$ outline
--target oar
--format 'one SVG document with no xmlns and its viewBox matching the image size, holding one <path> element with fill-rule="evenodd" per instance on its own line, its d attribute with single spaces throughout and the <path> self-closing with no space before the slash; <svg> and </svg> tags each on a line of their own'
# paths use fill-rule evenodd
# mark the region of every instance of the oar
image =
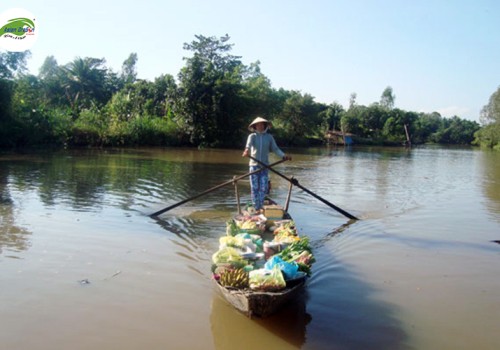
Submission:
<svg viewBox="0 0 500 350">
<path fill-rule="evenodd" d="M 263 163 L 257 159 L 251 156 L 249 156 L 250 158 L 271 171 L 285 179 L 294 185 L 300 188 L 309 194 L 342 214 L 347 217 L 354 220 L 359 220 L 359 219 L 342 209 L 336 206 L 325 199 L 314 193 L 303 186 L 299 184 L 298 180 L 295 178 L 292 179 L 271 168 L 270 166 Z"/>
<path fill-rule="evenodd" d="M 220 188 L 231 184 L 244 178 L 259 172 L 265 168 L 260 168 L 260 169 L 238 176 L 230 180 L 211 188 L 204 191 L 194 196 L 181 201 L 151 214 L 149 216 L 154 217 L 160 215 L 170 210 L 188 202 L 211 192 Z M 266 167 L 270 168 L 285 161 L 286 160 L 280 160 Z"/>
</svg>

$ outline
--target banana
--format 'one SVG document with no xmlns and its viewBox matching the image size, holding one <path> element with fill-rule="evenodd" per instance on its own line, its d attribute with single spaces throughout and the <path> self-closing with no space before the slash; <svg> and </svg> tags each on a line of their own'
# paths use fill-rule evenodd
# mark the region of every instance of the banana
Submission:
<svg viewBox="0 0 500 350">
<path fill-rule="evenodd" d="M 227 270 L 222 273 L 219 281 L 222 286 L 235 288 L 238 289 L 243 289 L 248 287 L 249 283 L 249 276 L 247 272 L 242 269 L 235 269 L 233 270 Z"/>
</svg>

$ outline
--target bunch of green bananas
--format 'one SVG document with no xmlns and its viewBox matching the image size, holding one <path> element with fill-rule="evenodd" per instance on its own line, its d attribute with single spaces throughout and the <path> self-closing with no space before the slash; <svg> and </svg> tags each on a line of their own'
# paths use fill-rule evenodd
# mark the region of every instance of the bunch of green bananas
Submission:
<svg viewBox="0 0 500 350">
<path fill-rule="evenodd" d="M 242 269 L 233 269 L 231 270 L 226 270 L 220 275 L 220 279 L 219 281 L 222 286 L 235 288 L 238 289 L 243 289 L 249 287 L 249 276 L 247 272 Z"/>
</svg>

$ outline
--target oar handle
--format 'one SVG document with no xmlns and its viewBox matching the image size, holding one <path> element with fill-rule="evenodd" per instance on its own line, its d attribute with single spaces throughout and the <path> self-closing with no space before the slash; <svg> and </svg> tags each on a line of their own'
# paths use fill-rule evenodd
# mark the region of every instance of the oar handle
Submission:
<svg viewBox="0 0 500 350">
<path fill-rule="evenodd" d="M 298 180 L 295 178 L 291 179 L 272 168 L 268 165 L 251 156 L 248 156 L 262 166 L 270 170 L 281 177 L 285 179 L 294 185 L 300 188 L 309 194 L 342 214 L 347 217 L 353 220 L 359 220 L 358 218 L 342 209 L 316 194 L 299 184 Z"/>
</svg>

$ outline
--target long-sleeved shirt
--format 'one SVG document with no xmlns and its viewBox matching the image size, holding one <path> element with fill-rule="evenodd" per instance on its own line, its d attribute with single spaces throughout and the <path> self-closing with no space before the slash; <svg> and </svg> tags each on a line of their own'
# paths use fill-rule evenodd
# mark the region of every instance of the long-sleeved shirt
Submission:
<svg viewBox="0 0 500 350">
<path fill-rule="evenodd" d="M 266 132 L 260 133 L 256 133 L 249 134 L 246 145 L 246 149 L 250 149 L 250 155 L 257 159 L 265 164 L 269 164 L 269 154 L 272 150 L 279 158 L 283 158 L 285 154 L 277 145 L 272 135 Z M 258 163 L 251 159 L 249 163 L 250 166 L 258 165 Z"/>
</svg>

